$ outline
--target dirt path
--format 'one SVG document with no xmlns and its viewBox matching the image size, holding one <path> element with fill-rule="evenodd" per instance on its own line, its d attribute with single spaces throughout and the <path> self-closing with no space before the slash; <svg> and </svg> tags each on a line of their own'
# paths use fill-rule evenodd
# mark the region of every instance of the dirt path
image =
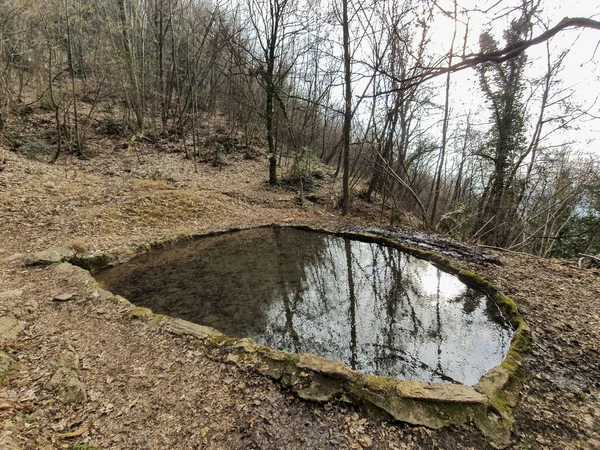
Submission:
<svg viewBox="0 0 600 450">
<path fill-rule="evenodd" d="M 97 292 L 57 266 L 35 267 L 23 265 L 23 253 L 64 245 L 86 255 L 185 235 L 278 222 L 311 224 L 334 228 L 355 226 L 357 219 L 343 223 L 336 212 L 327 208 L 336 202 L 327 185 L 317 193 L 320 205 L 306 201 L 300 206 L 294 193 L 264 189 L 265 162 L 240 159 L 220 169 L 202 165 L 196 175 L 191 164 L 175 154 L 146 154 L 142 165 L 136 158 L 112 158 L 110 154 L 88 161 L 68 160 L 55 167 L 29 160 L 0 149 L 0 158 L 9 160 L 0 174 L 0 316 L 17 318 L 25 328 L 16 339 L 4 339 L 0 347 L 12 358 L 14 371 L 0 386 L 0 448 L 47 449 L 70 448 L 86 449 L 376 448 L 380 449 L 445 448 L 490 448 L 476 430 L 456 429 L 432 430 L 404 425 L 393 425 L 365 418 L 351 407 L 340 404 L 314 404 L 301 401 L 249 367 L 223 363 L 218 349 L 205 347 L 196 341 L 177 337 L 135 319 L 123 305 L 99 298 Z M 454 259 L 488 278 L 517 302 L 533 330 L 534 344 L 526 359 L 530 377 L 523 402 L 515 409 L 515 448 L 600 448 L 600 278 L 598 271 L 577 269 L 557 261 L 493 254 L 503 265 L 486 260 Z M 84 403 L 66 404 L 44 387 L 52 378 L 65 354 L 74 355 L 87 397 Z M 75 294 L 66 301 L 52 301 L 58 294 Z"/>
</svg>

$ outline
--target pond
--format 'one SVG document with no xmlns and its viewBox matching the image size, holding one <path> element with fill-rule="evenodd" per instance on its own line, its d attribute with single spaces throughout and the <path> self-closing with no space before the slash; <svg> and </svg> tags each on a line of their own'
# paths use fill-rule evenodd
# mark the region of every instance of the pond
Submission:
<svg viewBox="0 0 600 450">
<path fill-rule="evenodd" d="M 387 246 L 340 236 L 285 227 L 268 227 L 233 232 L 202 238 L 180 245 L 149 252 L 121 265 L 100 272 L 94 275 L 107 289 L 153 311 L 215 328 L 232 337 L 249 337 L 259 344 L 294 353 L 309 353 L 344 362 L 350 367 L 364 373 L 414 380 L 475 384 L 488 370 L 502 362 L 509 348 L 513 331 L 496 304 L 484 294 L 465 285 L 453 275 L 443 272 L 430 263 Z"/>
</svg>

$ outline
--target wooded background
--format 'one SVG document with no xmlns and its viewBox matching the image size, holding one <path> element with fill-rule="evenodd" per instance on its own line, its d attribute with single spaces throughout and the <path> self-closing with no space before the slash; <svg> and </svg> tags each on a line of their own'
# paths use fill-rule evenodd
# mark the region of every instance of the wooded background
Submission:
<svg viewBox="0 0 600 450">
<path fill-rule="evenodd" d="M 334 167 L 342 180 L 341 213 L 350 214 L 353 195 L 381 206 L 381 221 L 394 225 L 409 217 L 421 227 L 470 241 L 543 256 L 571 256 L 600 253 L 600 179 L 597 155 L 578 144 L 552 138 L 562 131 L 589 124 L 599 116 L 596 101 L 578 105 L 563 75 L 569 50 L 552 44 L 568 29 L 600 29 L 593 17 L 568 19 L 548 24 L 543 1 L 490 2 L 489 10 L 468 10 L 457 0 L 436 1 L 408 0 L 302 0 L 247 0 L 214 2 L 191 0 L 0 0 L 0 124 L 34 114 L 48 114 L 56 131 L 47 138 L 56 161 L 65 151 L 84 157 L 90 131 L 141 138 L 148 132 L 159 133 L 180 144 L 181 153 L 193 160 L 207 144 L 217 156 L 233 143 L 251 156 L 254 149 L 266 147 L 270 165 L 264 175 L 273 186 L 282 182 L 308 192 L 322 174 L 315 169 L 317 160 Z M 207 143 L 200 124 L 219 114 L 223 119 L 222 135 L 230 138 Z M 478 49 L 468 48 L 470 18 L 485 17 L 490 30 L 480 33 Z M 454 80 L 462 70 L 475 71 L 478 80 L 468 94 Z M 532 46 L 545 49 L 544 72 L 534 71 L 527 52 Z M 17 148 L 20 137 L 5 128 L 1 144 Z M 469 108 L 456 106 L 467 94 L 483 99 Z M 455 25 L 440 40 L 439 17 Z M 294 162 L 284 174 L 280 168 L 282 157 Z M 492 30 L 504 23 L 501 37 Z M 590 96 L 597 96 L 596 87 L 590 87 Z"/>
</svg>

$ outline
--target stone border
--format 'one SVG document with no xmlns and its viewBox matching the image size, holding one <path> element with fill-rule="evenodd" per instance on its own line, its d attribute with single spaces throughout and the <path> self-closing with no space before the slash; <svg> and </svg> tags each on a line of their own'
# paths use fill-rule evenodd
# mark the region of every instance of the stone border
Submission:
<svg viewBox="0 0 600 450">
<path fill-rule="evenodd" d="M 528 349 L 531 340 L 530 329 L 519 313 L 516 304 L 497 290 L 491 283 L 470 271 L 462 269 L 443 257 L 429 251 L 403 245 L 391 239 L 372 234 L 329 230 L 303 225 L 289 225 L 273 224 L 259 227 L 239 228 L 200 235 L 175 237 L 132 250 L 86 258 L 74 256 L 70 252 L 58 260 L 69 261 L 61 264 L 62 270 L 78 272 L 88 286 L 94 286 L 100 293 L 99 299 L 108 299 L 126 306 L 132 318 L 147 322 L 149 326 L 162 327 L 172 334 L 194 337 L 226 351 L 225 361 L 235 363 L 246 361 L 255 365 L 260 372 L 278 381 L 303 399 L 320 402 L 339 400 L 356 404 L 368 414 L 382 418 L 436 429 L 449 425 L 474 425 L 485 435 L 493 447 L 502 448 L 510 444 L 513 423 L 512 409 L 518 402 L 526 375 L 521 354 Z M 455 275 L 464 283 L 482 291 L 497 303 L 515 329 L 510 348 L 504 361 L 484 375 L 475 386 L 405 380 L 364 374 L 350 369 L 344 363 L 309 354 L 293 354 L 258 345 L 247 338 L 241 339 L 231 338 L 212 328 L 177 319 L 155 314 L 149 309 L 135 306 L 125 299 L 102 289 L 89 272 L 121 264 L 138 255 L 156 248 L 167 247 L 183 239 L 203 238 L 250 229 L 267 227 L 291 228 L 323 233 L 386 245 L 430 262 L 440 269 Z"/>
</svg>

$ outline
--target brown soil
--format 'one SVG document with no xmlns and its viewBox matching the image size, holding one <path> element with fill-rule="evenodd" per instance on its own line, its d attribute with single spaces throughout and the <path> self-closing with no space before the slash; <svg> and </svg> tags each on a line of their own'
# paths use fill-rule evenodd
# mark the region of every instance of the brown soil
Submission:
<svg viewBox="0 0 600 450">
<path fill-rule="evenodd" d="M 482 449 L 491 447 L 477 430 L 461 428 L 435 430 L 368 419 L 351 406 L 338 403 L 318 404 L 303 402 L 249 366 L 223 363 L 219 350 L 193 340 L 177 337 L 134 319 L 118 304 L 98 299 L 94 290 L 53 267 L 26 267 L 20 254 L 56 246 L 70 246 L 85 256 L 162 240 L 176 236 L 273 223 L 301 223 L 336 228 L 366 224 L 366 220 L 340 218 L 331 176 L 312 200 L 299 205 L 297 193 L 265 188 L 266 160 L 263 154 L 254 160 L 230 155 L 222 168 L 200 163 L 197 170 L 181 154 L 153 151 L 150 145 L 131 155 L 124 150 L 108 150 L 87 161 L 63 157 L 53 166 L 0 149 L 0 161 L 7 160 L 0 175 L 0 316 L 16 316 L 26 327 L 16 340 L 0 340 L 0 346 L 16 361 L 14 371 L 0 386 L 0 427 L 6 448 L 43 449 L 73 448 L 124 449 L 258 448 L 273 449 L 326 448 L 375 448 L 379 449 L 462 448 Z M 600 277 L 597 270 L 581 269 L 565 261 L 539 259 L 506 253 L 491 253 L 489 258 L 473 258 L 462 252 L 449 257 L 493 281 L 500 290 L 514 299 L 533 330 L 533 346 L 525 358 L 528 376 L 524 397 L 515 410 L 514 449 L 600 448 Z M 80 374 L 89 398 L 82 404 L 68 405 L 42 387 L 56 370 L 57 360 L 64 349 L 72 349 L 80 359 Z M 55 302 L 54 296 L 66 293 L 75 294 L 69 301 Z M 21 294 L 1 295 L 12 290 L 22 290 Z"/>
</svg>

